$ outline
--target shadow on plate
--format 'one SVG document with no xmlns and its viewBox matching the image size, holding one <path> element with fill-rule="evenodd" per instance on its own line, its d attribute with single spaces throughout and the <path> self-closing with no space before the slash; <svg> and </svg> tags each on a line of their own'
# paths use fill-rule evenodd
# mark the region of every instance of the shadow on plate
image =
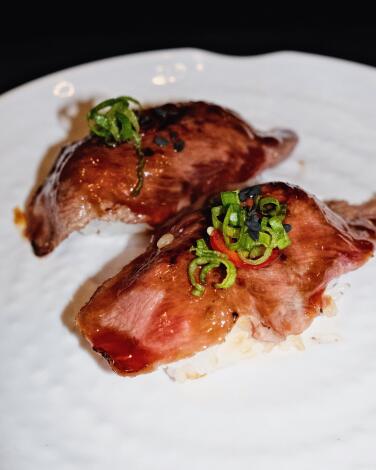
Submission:
<svg viewBox="0 0 376 470">
<path fill-rule="evenodd" d="M 61 315 L 62 322 L 69 332 L 76 335 L 80 346 L 94 358 L 99 367 L 107 372 L 112 372 L 106 361 L 98 354 L 94 352 L 89 344 L 81 335 L 76 326 L 75 321 L 77 315 L 79 311 L 90 299 L 96 290 L 107 280 L 116 274 L 126 265 L 136 257 L 144 252 L 150 238 L 150 232 L 146 233 L 134 234 L 129 240 L 126 247 L 117 255 L 111 260 L 106 263 L 96 274 L 88 279 L 78 288 L 73 297 L 64 310 Z"/>
<path fill-rule="evenodd" d="M 86 115 L 95 104 L 94 98 L 67 104 L 58 110 L 58 120 L 67 130 L 65 137 L 52 145 L 48 148 L 42 157 L 37 170 L 34 184 L 27 198 L 25 205 L 27 205 L 33 196 L 35 192 L 44 181 L 52 168 L 57 157 L 63 147 L 88 135 L 88 129 Z"/>
</svg>

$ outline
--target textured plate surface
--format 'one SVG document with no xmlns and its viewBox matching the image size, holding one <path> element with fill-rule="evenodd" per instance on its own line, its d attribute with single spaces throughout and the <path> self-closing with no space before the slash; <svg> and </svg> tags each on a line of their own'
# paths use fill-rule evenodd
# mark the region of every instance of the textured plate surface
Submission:
<svg viewBox="0 0 376 470">
<path fill-rule="evenodd" d="M 108 238 L 75 234 L 46 259 L 37 259 L 12 223 L 12 209 L 23 202 L 61 144 L 86 133 L 83 116 L 93 100 L 125 93 L 150 103 L 184 99 L 204 99 L 233 108 L 261 129 L 280 125 L 294 128 L 302 139 L 293 156 L 281 166 L 265 173 L 262 180 L 280 179 L 296 183 L 324 198 L 344 198 L 358 202 L 370 197 L 375 189 L 376 165 L 376 71 L 372 68 L 322 57 L 293 53 L 280 53 L 250 58 L 231 58 L 194 50 L 172 50 L 111 59 L 60 72 L 16 89 L 0 98 L 0 213 L 1 301 L 0 324 L 0 467 L 7 470 L 130 469 L 134 470 L 223 469 L 243 465 L 248 469 L 376 469 L 376 338 L 375 261 L 342 279 L 351 285 L 339 304 L 339 314 L 326 333 L 338 341 L 323 341 L 303 352 L 287 352 L 244 361 L 205 378 L 180 385 L 170 381 L 163 371 L 127 380 L 110 373 L 105 365 L 91 354 L 72 329 L 74 314 L 100 281 L 142 250 L 145 241 L 141 236 Z"/>
</svg>

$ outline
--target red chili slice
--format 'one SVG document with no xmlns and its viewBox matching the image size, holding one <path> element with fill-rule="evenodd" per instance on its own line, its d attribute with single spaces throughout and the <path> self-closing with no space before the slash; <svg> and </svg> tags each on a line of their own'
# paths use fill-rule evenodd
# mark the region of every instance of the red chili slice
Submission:
<svg viewBox="0 0 376 470">
<path fill-rule="evenodd" d="M 243 262 L 237 253 L 237 252 L 229 249 L 226 245 L 223 236 L 221 232 L 215 229 L 212 233 L 210 237 L 210 242 L 212 249 L 223 253 L 232 261 L 237 268 L 245 268 L 257 270 L 265 267 L 269 265 L 279 257 L 280 251 L 278 248 L 273 249 L 271 256 L 264 262 L 258 265 L 253 265 Z"/>
</svg>

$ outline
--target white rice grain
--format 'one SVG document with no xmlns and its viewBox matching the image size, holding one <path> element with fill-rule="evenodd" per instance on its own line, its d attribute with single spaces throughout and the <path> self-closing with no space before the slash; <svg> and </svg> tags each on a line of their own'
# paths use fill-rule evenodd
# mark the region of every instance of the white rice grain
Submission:
<svg viewBox="0 0 376 470">
<path fill-rule="evenodd" d="M 292 351 L 304 351 L 307 347 L 317 344 L 335 343 L 341 340 L 341 336 L 337 334 L 333 317 L 336 311 L 335 301 L 342 296 L 348 285 L 340 284 L 333 282 L 327 289 L 326 294 L 328 301 L 322 316 L 316 319 L 316 322 L 301 335 L 291 335 L 279 344 L 268 341 L 262 341 L 254 339 L 251 334 L 252 330 L 249 317 L 243 316 L 239 318 L 223 343 L 208 348 L 191 357 L 166 366 L 165 371 L 172 380 L 179 382 L 200 378 L 216 370 L 233 364 L 241 360 L 276 352 L 284 353 Z M 334 332 L 330 331 L 334 326 Z M 312 335 L 313 331 L 318 332 Z"/>
<path fill-rule="evenodd" d="M 157 242 L 157 245 L 158 249 L 161 249 L 167 246 L 173 242 L 174 240 L 174 235 L 170 233 L 167 233 L 162 236 L 161 236 Z"/>
</svg>

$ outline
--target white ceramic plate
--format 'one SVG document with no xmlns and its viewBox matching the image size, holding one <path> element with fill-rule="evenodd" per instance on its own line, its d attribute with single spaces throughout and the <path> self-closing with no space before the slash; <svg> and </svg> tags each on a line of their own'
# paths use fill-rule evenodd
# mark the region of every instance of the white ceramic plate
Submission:
<svg viewBox="0 0 376 470">
<path fill-rule="evenodd" d="M 340 303 L 339 314 L 326 328 L 326 336 L 305 351 L 270 355 L 247 361 L 207 377 L 180 385 L 169 380 L 163 371 L 130 379 L 118 377 L 90 353 L 72 330 L 74 314 L 100 281 L 142 250 L 144 241 L 141 237 L 102 237 L 74 235 L 47 258 L 37 259 L 12 223 L 12 208 L 23 203 L 35 181 L 42 160 L 48 164 L 62 142 L 86 133 L 83 115 L 92 100 L 128 93 L 146 103 L 185 99 L 203 99 L 232 107 L 261 129 L 280 125 L 296 129 L 302 141 L 290 160 L 263 175 L 263 180 L 281 179 L 299 184 L 323 198 L 336 197 L 361 202 L 375 191 L 376 163 L 376 71 L 368 67 L 322 57 L 286 52 L 251 58 L 225 57 L 197 50 L 170 50 L 110 59 L 57 73 L 9 92 L 0 99 L 1 222 L 0 255 L 1 262 L 0 363 L 0 467 L 5 470 L 81 469 L 181 470 L 238 468 L 255 469 L 365 469 L 376 469 L 376 307 L 375 292 L 376 264 L 374 260 L 342 280 L 352 285 Z M 74 117 L 79 102 L 80 117 Z"/>
</svg>

